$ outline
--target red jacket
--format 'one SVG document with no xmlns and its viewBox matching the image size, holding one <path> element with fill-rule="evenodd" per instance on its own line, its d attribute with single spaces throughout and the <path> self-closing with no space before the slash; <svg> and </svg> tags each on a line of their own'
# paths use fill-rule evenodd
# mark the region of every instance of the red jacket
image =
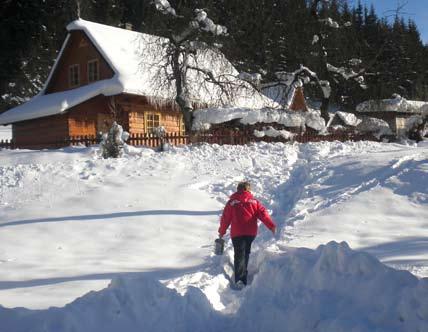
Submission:
<svg viewBox="0 0 428 332">
<path fill-rule="evenodd" d="M 221 219 L 220 226 L 218 231 L 221 236 L 224 236 L 230 224 L 231 226 L 231 237 L 233 238 L 239 236 L 256 236 L 258 228 L 257 221 L 261 220 L 270 230 L 274 231 L 276 227 L 275 223 L 274 223 L 263 205 L 257 200 L 253 196 L 249 191 L 240 191 L 235 193 L 231 196 L 224 209 Z"/>
</svg>

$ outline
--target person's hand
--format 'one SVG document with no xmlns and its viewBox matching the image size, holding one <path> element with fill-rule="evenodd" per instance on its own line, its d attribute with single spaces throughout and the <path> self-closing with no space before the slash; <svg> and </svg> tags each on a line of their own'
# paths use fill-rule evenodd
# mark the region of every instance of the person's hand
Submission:
<svg viewBox="0 0 428 332">
<path fill-rule="evenodd" d="M 271 228 L 271 231 L 274 237 L 275 237 L 277 230 L 277 229 L 275 226 L 272 230 Z"/>
<path fill-rule="evenodd" d="M 220 239 L 222 239 L 223 235 L 222 236 L 219 232 L 218 237 Z"/>
</svg>

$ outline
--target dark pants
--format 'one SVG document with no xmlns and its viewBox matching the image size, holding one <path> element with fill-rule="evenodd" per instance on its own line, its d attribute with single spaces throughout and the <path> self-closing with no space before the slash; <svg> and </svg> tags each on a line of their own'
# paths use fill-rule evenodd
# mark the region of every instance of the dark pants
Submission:
<svg viewBox="0 0 428 332">
<path fill-rule="evenodd" d="M 246 286 L 247 282 L 247 275 L 248 273 L 247 268 L 251 249 L 251 245 L 256 236 L 239 236 L 232 238 L 232 242 L 234 247 L 234 262 L 235 282 L 238 282 L 240 279 Z"/>
</svg>

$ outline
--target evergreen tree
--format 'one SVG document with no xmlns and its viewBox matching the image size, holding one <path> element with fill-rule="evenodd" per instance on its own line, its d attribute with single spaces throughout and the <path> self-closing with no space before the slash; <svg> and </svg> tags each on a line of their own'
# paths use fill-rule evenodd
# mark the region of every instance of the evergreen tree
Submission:
<svg viewBox="0 0 428 332">
<path fill-rule="evenodd" d="M 4 5 L 0 22 L 0 37 L 3 47 L 0 58 L 0 93 L 2 97 L 0 103 L 0 112 L 20 103 L 36 94 L 41 90 L 56 56 L 60 43 L 66 34 L 58 32 L 57 17 L 63 17 L 57 14 L 61 10 L 66 10 L 68 6 L 60 6 L 57 1 L 38 0 L 30 1 L 10 1 Z M 64 32 L 64 21 L 58 23 Z"/>
</svg>

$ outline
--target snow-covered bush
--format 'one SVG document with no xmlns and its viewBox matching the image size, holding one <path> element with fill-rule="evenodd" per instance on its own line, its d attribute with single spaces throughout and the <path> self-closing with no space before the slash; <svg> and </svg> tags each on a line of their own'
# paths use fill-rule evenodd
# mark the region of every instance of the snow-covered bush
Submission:
<svg viewBox="0 0 428 332">
<path fill-rule="evenodd" d="M 166 131 L 164 127 L 162 126 L 157 126 L 159 127 L 155 127 L 152 129 L 152 133 L 157 137 L 160 138 L 164 138 L 166 134 Z"/>
<path fill-rule="evenodd" d="M 363 117 L 362 122 L 358 124 L 356 128 L 359 132 L 364 133 L 372 134 L 374 136 L 379 139 L 383 136 L 388 135 L 392 135 L 393 133 L 387 122 L 381 119 L 379 119 L 371 117 Z"/>
<path fill-rule="evenodd" d="M 346 112 L 337 111 L 336 113 L 339 118 L 348 126 L 350 126 L 354 127 L 360 124 L 362 121 L 361 119 L 357 118 L 355 114 Z"/>
<path fill-rule="evenodd" d="M 129 137 L 129 133 L 123 130 L 122 126 L 121 126 L 114 121 L 111 127 L 108 132 L 102 135 L 102 140 L 100 144 L 102 156 L 104 159 L 111 158 L 117 158 L 123 156 L 123 149 L 126 141 Z"/>
<path fill-rule="evenodd" d="M 166 135 L 166 131 L 164 127 L 163 126 L 159 126 L 152 129 L 152 132 L 155 136 L 156 137 L 160 139 L 160 143 L 161 143 L 159 150 L 162 151 L 166 151 L 169 147 L 169 145 L 165 137 Z"/>
</svg>

